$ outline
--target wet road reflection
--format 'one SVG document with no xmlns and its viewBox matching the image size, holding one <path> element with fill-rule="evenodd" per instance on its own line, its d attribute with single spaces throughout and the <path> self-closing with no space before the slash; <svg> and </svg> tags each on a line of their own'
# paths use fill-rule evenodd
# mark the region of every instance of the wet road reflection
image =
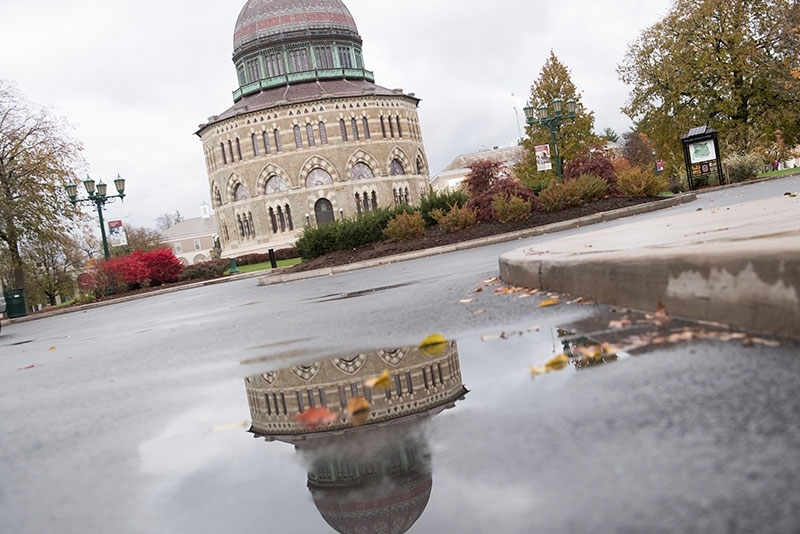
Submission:
<svg viewBox="0 0 800 534">
<path fill-rule="evenodd" d="M 293 444 L 307 469 L 307 484 L 317 510 L 328 524 L 340 533 L 371 532 L 402 533 L 407 531 L 423 513 L 431 494 L 432 485 L 431 457 L 422 422 L 453 406 L 469 392 L 463 385 L 456 341 L 447 341 L 442 350 L 432 355 L 414 347 L 366 352 L 248 376 L 245 382 L 252 423 L 250 432 L 256 437 Z"/>
</svg>

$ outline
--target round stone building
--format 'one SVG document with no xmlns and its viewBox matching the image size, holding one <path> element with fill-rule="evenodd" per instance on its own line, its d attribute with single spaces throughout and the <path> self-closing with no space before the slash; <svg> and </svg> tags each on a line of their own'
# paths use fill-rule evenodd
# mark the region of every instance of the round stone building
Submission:
<svg viewBox="0 0 800 534">
<path fill-rule="evenodd" d="M 222 256 L 233 256 L 291 245 L 307 225 L 316 226 L 396 204 L 416 204 L 428 189 L 429 171 L 417 111 L 419 101 L 414 94 L 375 85 L 373 73 L 365 68 L 361 40 L 353 17 L 341 0 L 248 0 L 240 12 L 234 31 L 233 58 L 240 86 L 233 93 L 234 106 L 210 119 L 195 132 L 202 139 L 212 202 L 218 223 Z"/>
</svg>

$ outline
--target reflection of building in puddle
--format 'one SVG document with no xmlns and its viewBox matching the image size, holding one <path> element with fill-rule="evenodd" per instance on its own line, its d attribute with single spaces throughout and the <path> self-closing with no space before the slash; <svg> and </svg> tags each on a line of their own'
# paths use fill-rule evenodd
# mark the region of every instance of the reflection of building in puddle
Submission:
<svg viewBox="0 0 800 534">
<path fill-rule="evenodd" d="M 269 441 L 277 440 L 294 444 L 306 462 L 308 471 L 308 485 L 320 514 L 338 532 L 406 532 L 422 513 L 428 501 L 432 486 L 430 456 L 420 422 L 451 407 L 469 391 L 463 386 L 456 342 L 448 342 L 445 350 L 433 357 L 414 347 L 385 351 L 364 352 L 348 358 L 333 358 L 311 364 L 250 376 L 245 379 L 252 422 L 250 432 Z M 312 428 L 306 426 L 296 417 L 303 411 L 323 407 L 340 414 L 333 422 Z M 353 426 L 344 414 L 353 398 L 369 401 L 369 417 L 363 426 Z M 388 371 L 387 388 L 366 387 L 363 382 Z"/>
</svg>

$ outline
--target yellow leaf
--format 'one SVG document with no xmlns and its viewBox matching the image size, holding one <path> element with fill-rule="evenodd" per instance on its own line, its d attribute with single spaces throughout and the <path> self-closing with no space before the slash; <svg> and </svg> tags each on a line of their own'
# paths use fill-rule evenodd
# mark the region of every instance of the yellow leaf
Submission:
<svg viewBox="0 0 800 534">
<path fill-rule="evenodd" d="M 557 298 L 552 298 L 544 300 L 539 304 L 539 308 L 554 306 L 560 304 L 560 300 Z"/>
<path fill-rule="evenodd" d="M 447 348 L 447 339 L 440 334 L 433 334 L 424 339 L 420 344 L 419 347 L 422 352 L 430 356 L 435 356 L 441 354 Z"/>
<path fill-rule="evenodd" d="M 534 376 L 548 373 L 549 371 L 550 370 L 545 367 L 539 367 L 531 366 L 530 369 L 532 375 Z"/>
<path fill-rule="evenodd" d="M 370 378 L 364 381 L 364 387 L 374 388 L 391 389 L 392 385 L 390 379 L 390 374 L 389 370 L 384 370 L 382 374 L 377 377 Z"/>
<path fill-rule="evenodd" d="M 569 357 L 565 354 L 562 353 L 552 359 L 545 364 L 545 367 L 549 370 L 559 370 L 565 367 L 569 362 Z"/>
<path fill-rule="evenodd" d="M 56 351 L 57 350 L 55 346 L 51 346 L 48 350 L 52 352 L 52 351 Z"/>
</svg>

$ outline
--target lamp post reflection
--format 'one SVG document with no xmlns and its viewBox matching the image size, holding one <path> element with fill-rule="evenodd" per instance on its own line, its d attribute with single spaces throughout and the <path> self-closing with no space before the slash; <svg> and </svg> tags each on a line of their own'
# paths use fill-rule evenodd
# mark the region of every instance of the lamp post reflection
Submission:
<svg viewBox="0 0 800 534">
<path fill-rule="evenodd" d="M 462 400 L 469 391 L 463 386 L 456 342 L 448 342 L 441 353 L 431 356 L 414 347 L 366 352 L 249 376 L 245 381 L 252 422 L 250 431 L 255 437 L 292 443 L 305 462 L 308 475 L 307 484 L 319 512 L 328 524 L 339 532 L 406 532 L 423 513 L 433 487 L 429 451 L 422 423 Z M 308 427 L 297 415 L 321 407 L 336 413 L 335 417 L 317 426 Z M 353 399 L 369 403 L 369 413 L 362 425 L 343 415 Z M 363 382 L 380 375 L 384 375 L 383 387 L 367 387 Z"/>
</svg>

